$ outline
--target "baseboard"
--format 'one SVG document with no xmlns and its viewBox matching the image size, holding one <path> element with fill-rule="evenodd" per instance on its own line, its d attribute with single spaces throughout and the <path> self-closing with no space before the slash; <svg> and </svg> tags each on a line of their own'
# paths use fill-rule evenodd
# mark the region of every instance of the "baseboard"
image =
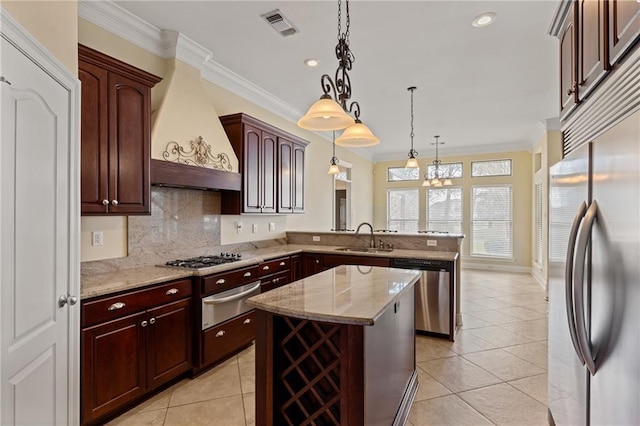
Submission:
<svg viewBox="0 0 640 426">
<path fill-rule="evenodd" d="M 547 283 L 543 276 L 541 274 L 542 270 L 541 272 L 537 267 L 532 267 L 531 270 L 531 274 L 532 276 L 541 287 L 546 290 L 547 288 Z"/>
<path fill-rule="evenodd" d="M 527 266 L 503 265 L 495 264 L 477 263 L 461 261 L 461 269 L 487 270 L 496 271 L 506 272 L 525 273 L 531 274 L 531 268 Z"/>
</svg>

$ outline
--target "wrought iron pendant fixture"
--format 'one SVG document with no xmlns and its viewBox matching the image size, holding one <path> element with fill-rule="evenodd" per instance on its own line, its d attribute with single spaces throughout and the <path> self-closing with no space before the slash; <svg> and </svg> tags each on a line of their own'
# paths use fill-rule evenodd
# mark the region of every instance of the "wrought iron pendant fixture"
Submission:
<svg viewBox="0 0 640 426">
<path fill-rule="evenodd" d="M 444 144 L 443 142 L 439 142 L 439 135 L 433 136 L 436 140 L 434 144 L 436 147 L 436 156 L 432 163 L 435 167 L 434 177 L 430 179 L 428 175 L 428 166 L 424 177 L 424 181 L 422 186 L 429 187 L 433 186 L 434 187 L 451 186 L 452 184 L 450 177 L 446 176 L 440 172 L 441 161 L 438 154 L 438 146 Z"/>
<path fill-rule="evenodd" d="M 338 0 L 338 42 L 334 51 L 339 62 L 333 81 L 327 73 L 321 76 L 321 85 L 323 93 L 319 100 L 315 102 L 304 116 L 297 123 L 299 127 L 310 130 L 325 131 L 347 129 L 334 142 L 339 145 L 354 147 L 366 147 L 378 144 L 379 140 L 360 119 L 360 108 L 358 102 L 350 100 L 352 91 L 350 77 L 348 73 L 352 68 L 355 57 L 351 51 L 349 43 L 350 27 L 349 0 L 345 0 L 346 22 L 346 31 L 342 34 L 342 1 Z M 355 119 L 350 116 L 351 112 Z"/>
<path fill-rule="evenodd" d="M 414 92 L 418 87 L 412 86 L 407 89 L 411 94 L 411 129 L 410 136 L 411 146 L 410 150 L 408 154 L 409 158 L 406 163 L 405 168 L 419 168 L 419 164 L 416 158 L 418 152 L 414 150 L 414 107 L 413 96 Z"/>
<path fill-rule="evenodd" d="M 335 153 L 335 131 L 332 132 L 333 136 L 332 146 L 333 148 L 333 155 L 330 161 L 330 166 L 328 172 L 328 174 L 335 175 L 341 172 L 340 171 L 340 170 L 337 164 L 338 164 L 339 161 Z"/>
</svg>

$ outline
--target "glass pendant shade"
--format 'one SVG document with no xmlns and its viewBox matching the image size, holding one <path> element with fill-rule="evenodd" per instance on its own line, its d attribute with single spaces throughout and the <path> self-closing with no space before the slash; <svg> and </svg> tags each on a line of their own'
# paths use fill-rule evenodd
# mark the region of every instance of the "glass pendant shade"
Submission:
<svg viewBox="0 0 640 426">
<path fill-rule="evenodd" d="M 330 166 L 329 171 L 328 169 L 328 174 L 333 175 L 340 173 L 340 171 L 339 167 L 335 164 L 332 163 Z"/>
<path fill-rule="evenodd" d="M 320 131 L 341 130 L 353 125 L 356 121 L 345 112 L 341 105 L 336 102 L 328 95 L 323 95 L 320 99 L 313 104 L 305 115 L 298 120 L 297 125 L 303 129 Z"/>
<path fill-rule="evenodd" d="M 346 128 L 340 137 L 337 138 L 335 142 L 338 145 L 350 147 L 367 147 L 379 144 L 380 140 L 372 133 L 370 129 L 359 120 L 357 120 L 354 124 Z"/>
<path fill-rule="evenodd" d="M 451 186 L 452 184 L 452 183 L 451 179 L 447 178 L 446 178 L 443 183 L 444 186 Z"/>
<path fill-rule="evenodd" d="M 419 166 L 419 164 L 416 158 L 412 156 L 406 161 L 405 168 L 418 168 Z"/>
<path fill-rule="evenodd" d="M 423 187 L 428 187 L 432 186 L 429 180 L 425 179 L 422 184 Z"/>
</svg>

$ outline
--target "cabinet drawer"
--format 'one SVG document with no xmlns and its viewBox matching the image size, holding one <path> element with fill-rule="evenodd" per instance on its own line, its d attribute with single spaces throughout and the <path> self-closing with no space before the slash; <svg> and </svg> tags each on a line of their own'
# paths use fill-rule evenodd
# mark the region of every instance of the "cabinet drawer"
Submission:
<svg viewBox="0 0 640 426">
<path fill-rule="evenodd" d="M 160 305 L 189 297 L 192 293 L 192 283 L 191 279 L 185 279 L 152 287 L 108 297 L 97 300 L 92 300 L 82 303 L 81 318 L 82 326 L 84 327 L 99 323 L 108 321 Z"/>
<path fill-rule="evenodd" d="M 386 258 L 373 256 L 363 256 L 341 255 L 332 255 L 324 255 L 322 261 L 324 267 L 333 267 L 341 265 L 353 265 L 376 266 L 389 267 L 391 263 L 390 258 Z"/>
<path fill-rule="evenodd" d="M 290 269 L 291 261 L 290 257 L 284 257 L 286 258 L 281 258 L 262 263 L 259 265 L 260 275 L 261 277 Z"/>
<path fill-rule="evenodd" d="M 290 283 L 290 271 L 287 270 L 271 276 L 263 278 L 261 281 L 262 285 L 261 286 L 261 292 L 263 293 L 267 291 L 271 290 Z"/>
<path fill-rule="evenodd" d="M 228 272 L 207 276 L 201 278 L 201 294 L 204 296 L 227 290 L 254 282 L 259 278 L 259 270 L 258 265 L 244 268 L 235 270 Z"/>
<path fill-rule="evenodd" d="M 208 365 L 218 361 L 247 345 L 255 338 L 255 312 L 251 311 L 219 325 L 203 331 L 203 350 L 202 357 L 203 365 Z"/>
</svg>

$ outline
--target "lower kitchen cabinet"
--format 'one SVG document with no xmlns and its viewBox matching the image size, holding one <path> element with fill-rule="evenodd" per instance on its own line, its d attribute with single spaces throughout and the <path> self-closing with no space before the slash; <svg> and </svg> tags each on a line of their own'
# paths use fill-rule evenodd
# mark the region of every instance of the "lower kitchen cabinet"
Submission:
<svg viewBox="0 0 640 426">
<path fill-rule="evenodd" d="M 391 259 L 386 257 L 372 256 L 346 255 L 338 254 L 306 253 L 302 255 L 302 275 L 298 279 L 307 277 L 341 265 L 351 265 L 374 266 L 389 267 L 391 263 Z"/>
<path fill-rule="evenodd" d="M 96 300 L 83 301 L 82 308 L 81 353 L 81 417 L 83 425 L 100 423 L 160 386 L 191 370 L 192 363 L 192 338 L 193 320 L 191 294 L 191 280 L 183 280 Z"/>
<path fill-rule="evenodd" d="M 255 338 L 255 314 L 253 310 L 247 313 L 234 318 L 219 325 L 215 326 L 203 331 L 203 351 L 202 355 L 203 359 L 202 365 L 210 365 L 222 360 L 246 346 L 250 344 Z"/>
</svg>

